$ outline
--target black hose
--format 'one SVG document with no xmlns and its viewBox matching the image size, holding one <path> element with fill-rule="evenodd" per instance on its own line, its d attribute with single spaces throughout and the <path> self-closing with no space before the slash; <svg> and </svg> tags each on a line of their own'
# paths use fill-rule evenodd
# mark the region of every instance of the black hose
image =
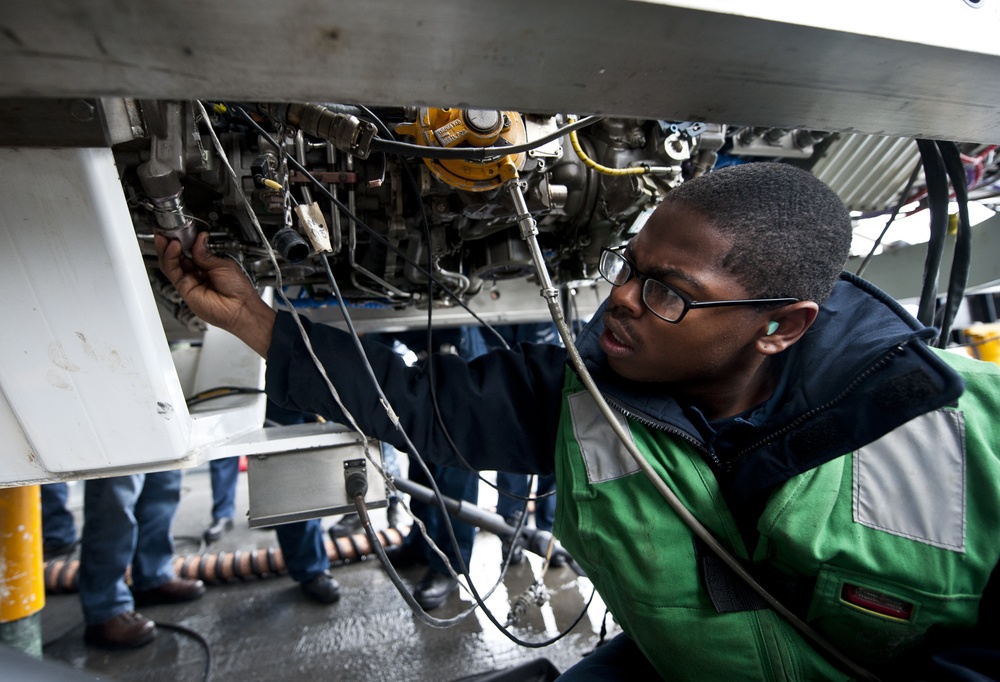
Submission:
<svg viewBox="0 0 1000 682">
<path fill-rule="evenodd" d="M 923 325 L 932 326 L 934 322 L 937 293 L 937 283 L 948 223 L 947 211 L 948 193 L 946 169 L 939 150 L 934 141 L 918 139 L 917 142 L 924 168 L 930 211 L 930 235 L 923 276 L 923 281 L 917 317 Z"/>
<path fill-rule="evenodd" d="M 953 189 L 958 206 L 959 216 L 958 226 L 949 279 L 948 292 L 937 345 L 941 348 L 946 348 L 952 326 L 964 296 L 971 266 L 972 239 L 968 207 L 968 196 L 967 177 L 957 144 L 953 142 L 939 141 L 937 145 Z"/>
<path fill-rule="evenodd" d="M 562 127 L 551 133 L 536 140 L 519 145 L 488 147 L 432 147 L 378 138 L 372 139 L 370 150 L 428 159 L 452 159 L 482 161 L 490 158 L 526 152 L 544 145 L 567 134 L 598 122 L 603 117 L 589 116 Z"/>
</svg>

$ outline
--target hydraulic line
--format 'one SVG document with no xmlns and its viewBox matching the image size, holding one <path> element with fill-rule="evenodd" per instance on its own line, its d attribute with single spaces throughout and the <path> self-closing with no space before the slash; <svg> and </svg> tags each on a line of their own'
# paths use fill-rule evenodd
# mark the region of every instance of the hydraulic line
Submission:
<svg viewBox="0 0 1000 682">
<path fill-rule="evenodd" d="M 964 295 L 971 265 L 972 238 L 968 209 L 968 195 L 967 178 L 959 150 L 955 142 L 938 141 L 937 145 L 953 189 L 958 207 L 958 226 L 949 279 L 946 302 L 938 339 L 938 347 L 943 348 L 947 347 L 951 329 Z"/>
<path fill-rule="evenodd" d="M 257 578 L 261 579 L 283 575 L 288 571 L 280 547 L 261 548 L 263 549 L 226 551 L 176 556 L 173 562 L 174 572 L 180 578 L 199 579 L 208 584 L 220 584 Z M 333 565 L 342 565 L 369 559 L 377 553 L 369 536 L 362 533 L 325 542 L 328 557 Z M 47 562 L 44 567 L 44 586 L 46 592 L 57 594 L 78 591 L 79 559 L 60 559 Z M 380 548 L 396 546 L 402 543 L 405 533 L 391 527 L 374 533 Z"/>
<path fill-rule="evenodd" d="M 619 176 L 642 175 L 651 172 L 650 168 L 646 165 L 627 168 L 611 168 L 600 164 L 590 158 L 585 152 L 580 144 L 576 131 L 572 130 L 569 134 L 570 141 L 573 148 L 577 155 L 588 168 L 600 173 L 612 176 Z"/>
<path fill-rule="evenodd" d="M 924 167 L 930 210 L 930 238 L 924 266 L 923 281 L 917 316 L 918 321 L 927 326 L 934 325 L 939 270 L 943 252 L 948 223 L 947 212 L 948 194 L 946 170 L 939 149 L 933 140 L 918 139 L 917 144 Z"/>
<path fill-rule="evenodd" d="M 575 345 L 558 301 L 558 291 L 553 287 L 537 238 L 537 226 L 529 211 L 519 181 L 516 177 L 506 183 L 517 214 L 522 237 L 526 242 L 532 255 L 541 289 L 541 295 L 546 300 L 550 314 L 563 339 L 571 364 L 610 426 L 637 464 L 678 517 L 740 578 L 809 642 L 841 669 L 862 680 L 878 680 L 875 676 L 843 655 L 761 586 L 682 503 L 646 460 L 616 417 L 588 371 Z"/>
<path fill-rule="evenodd" d="M 503 538 L 514 539 L 518 532 L 517 528 L 507 523 L 501 515 L 486 511 L 473 504 L 442 496 L 445 508 L 455 518 L 488 531 Z M 560 555 L 567 560 L 567 564 L 580 576 L 586 575 L 569 553 L 558 544 L 553 543 L 554 536 L 550 532 L 525 526 L 519 530 L 524 542 L 518 546 L 542 557 Z M 397 489 L 424 503 L 433 504 L 435 500 L 434 490 L 405 479 L 395 479 L 394 484 Z"/>
<path fill-rule="evenodd" d="M 480 161 L 494 157 L 518 154 L 540 147 L 568 133 L 584 128 L 601 120 L 600 116 L 589 116 L 557 129 L 549 134 L 525 144 L 506 146 L 478 147 L 431 147 L 392 140 L 386 140 L 376 137 L 371 141 L 371 150 L 429 159 L 456 159 Z"/>
</svg>

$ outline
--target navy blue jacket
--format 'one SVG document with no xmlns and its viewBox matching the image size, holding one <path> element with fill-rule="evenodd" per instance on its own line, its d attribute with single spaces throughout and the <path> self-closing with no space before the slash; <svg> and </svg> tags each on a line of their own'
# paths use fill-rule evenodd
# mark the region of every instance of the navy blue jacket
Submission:
<svg viewBox="0 0 1000 682">
<path fill-rule="evenodd" d="M 576 346 L 611 405 L 636 418 L 670 430 L 695 443 L 720 477 L 730 504 L 742 505 L 791 477 L 870 442 L 916 416 L 956 401 L 963 388 L 962 380 L 923 343 L 932 334 L 892 300 L 867 282 L 845 274 L 809 331 L 779 359 L 784 366 L 775 394 L 748 418 L 735 420 L 713 434 L 697 411 L 677 404 L 661 384 L 628 382 L 611 373 L 597 343 L 603 328 L 599 312 L 579 336 Z M 449 432 L 467 460 L 477 469 L 546 474 L 554 472 L 553 454 L 567 354 L 561 346 L 521 344 L 515 350 L 496 350 L 469 362 L 447 355 L 437 355 L 431 367 L 409 368 L 390 350 L 379 343 L 363 344 L 379 382 L 419 453 L 440 464 L 460 466 L 434 415 L 429 372 L 433 371 L 436 397 Z M 348 333 L 303 320 L 314 348 L 345 405 L 365 432 L 401 448 L 406 445 L 384 412 Z M 343 421 L 341 412 L 309 357 L 291 315 L 280 313 L 267 359 L 266 392 L 277 403 Z"/>
<path fill-rule="evenodd" d="M 924 345 L 932 333 L 875 286 L 845 273 L 808 332 L 779 358 L 782 376 L 772 397 L 750 415 L 731 421 L 715 432 L 695 409 L 675 403 L 663 385 L 627 382 L 611 372 L 597 342 L 604 328 L 599 311 L 579 336 L 576 344 L 597 384 L 613 408 L 693 442 L 711 465 L 735 514 L 747 518 L 750 529 L 757 518 L 752 513 L 771 489 L 793 476 L 867 444 L 921 414 L 955 402 L 964 389 L 962 379 Z M 562 346 L 522 344 L 513 350 L 496 350 L 468 362 L 451 355 L 437 355 L 431 367 L 407 368 L 400 358 L 383 344 L 364 343 L 366 354 L 405 431 L 421 456 L 438 464 L 463 466 L 449 445 L 434 413 L 431 384 L 451 436 L 473 469 L 545 474 L 554 472 L 554 452 L 567 356 Z M 348 333 L 302 320 L 312 344 L 347 409 L 366 433 L 404 449 L 407 445 L 385 413 Z M 267 359 L 266 385 L 269 397 L 280 404 L 343 422 L 343 415 L 313 363 L 291 315 L 279 313 Z M 965 666 L 959 665 L 949 679 L 986 679 L 964 676 Z M 986 654 L 986 667 L 1000 664 L 996 651 Z"/>
</svg>

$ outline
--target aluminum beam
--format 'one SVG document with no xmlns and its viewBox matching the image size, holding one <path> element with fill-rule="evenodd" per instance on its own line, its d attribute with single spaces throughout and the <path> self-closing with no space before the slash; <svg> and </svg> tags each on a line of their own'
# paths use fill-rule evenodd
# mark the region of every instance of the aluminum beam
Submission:
<svg viewBox="0 0 1000 682">
<path fill-rule="evenodd" d="M 0 97 L 69 97 L 120 96 L 177 99 L 311 100 L 393 104 L 475 105 L 531 111 L 590 113 L 947 139 L 985 143 L 999 140 L 1000 58 L 995 37 L 1000 31 L 1000 4 L 986 0 L 896 0 L 805 3 L 788 0 L 639 2 L 634 0 L 510 0 L 498 5 L 461 0 L 302 3 L 183 0 L 169 3 L 121 3 L 110 0 L 39 0 L 6 8 L 0 23 Z"/>
</svg>

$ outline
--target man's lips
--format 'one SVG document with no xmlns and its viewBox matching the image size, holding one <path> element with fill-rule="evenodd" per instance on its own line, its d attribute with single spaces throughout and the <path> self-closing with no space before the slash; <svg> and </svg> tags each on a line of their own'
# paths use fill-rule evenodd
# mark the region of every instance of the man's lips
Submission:
<svg viewBox="0 0 1000 682">
<path fill-rule="evenodd" d="M 612 356 L 617 355 L 623 355 L 633 351 L 634 348 L 628 336 L 613 319 L 605 318 L 605 329 L 600 338 L 600 346 L 605 353 Z"/>
</svg>

